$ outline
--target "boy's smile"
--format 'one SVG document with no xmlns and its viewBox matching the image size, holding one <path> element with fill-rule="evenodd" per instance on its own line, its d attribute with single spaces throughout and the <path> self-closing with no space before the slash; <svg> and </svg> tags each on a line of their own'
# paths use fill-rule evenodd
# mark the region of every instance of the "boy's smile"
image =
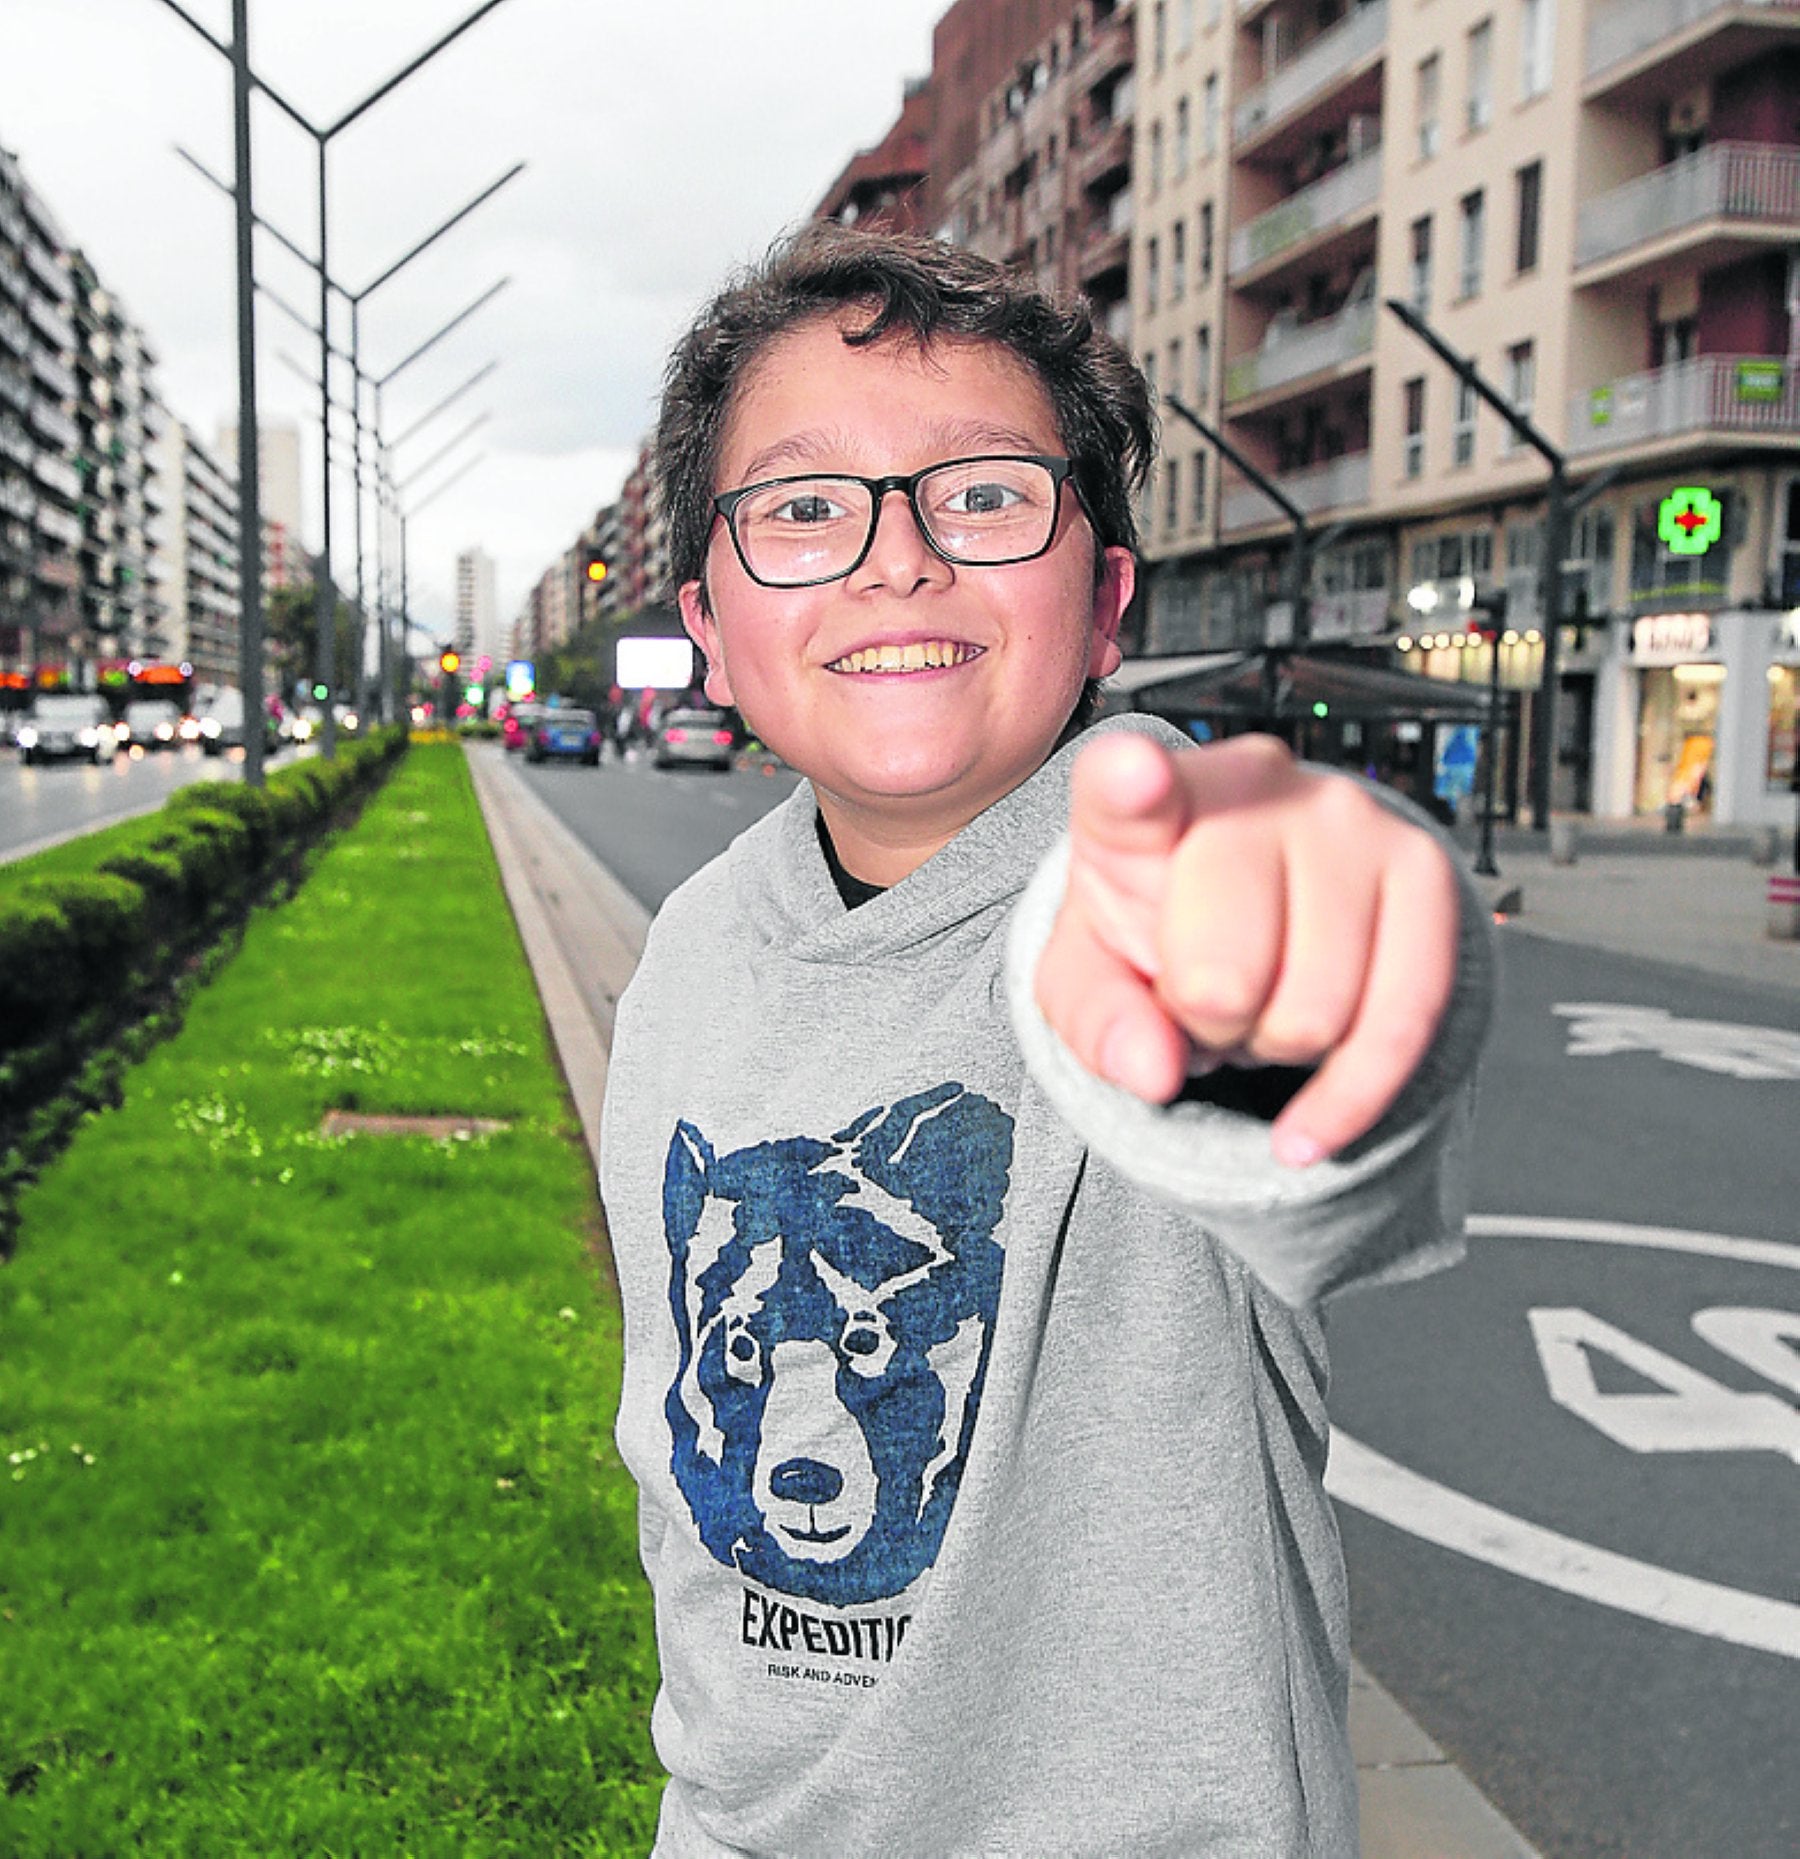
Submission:
<svg viewBox="0 0 1800 1859">
<path fill-rule="evenodd" d="M 708 659 L 707 693 L 716 701 L 736 704 L 760 738 L 811 779 L 840 858 L 854 874 L 876 885 L 896 882 L 1037 769 L 1064 730 L 1087 678 L 1107 675 L 1120 661 L 1114 638 L 1134 581 L 1129 551 L 1108 548 L 1096 574 L 1096 539 L 1071 485 L 1063 485 L 1048 551 L 1004 566 L 951 564 L 925 540 L 903 490 L 882 495 L 868 552 L 848 576 L 814 586 L 774 589 L 750 579 L 722 520 L 715 522 L 707 557 L 708 613 L 693 582 L 679 590 L 684 623 Z M 1028 367 L 999 345 L 947 340 L 923 351 L 907 337 L 849 348 L 836 321 L 823 318 L 778 338 L 747 375 L 727 421 L 717 480 L 721 491 L 806 472 L 880 476 L 970 457 L 1024 458 L 1063 450 L 1049 398 Z"/>
</svg>

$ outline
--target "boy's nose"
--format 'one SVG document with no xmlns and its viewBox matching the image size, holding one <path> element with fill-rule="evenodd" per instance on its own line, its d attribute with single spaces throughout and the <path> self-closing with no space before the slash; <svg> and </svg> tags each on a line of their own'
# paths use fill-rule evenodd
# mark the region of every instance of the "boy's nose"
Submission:
<svg viewBox="0 0 1800 1859">
<path fill-rule="evenodd" d="M 904 490 L 890 488 L 883 496 L 876 514 L 875 534 L 867 555 L 854 577 L 859 583 L 885 585 L 894 592 L 908 593 L 927 581 L 948 580 L 948 564 L 933 550 L 923 534 Z"/>
</svg>

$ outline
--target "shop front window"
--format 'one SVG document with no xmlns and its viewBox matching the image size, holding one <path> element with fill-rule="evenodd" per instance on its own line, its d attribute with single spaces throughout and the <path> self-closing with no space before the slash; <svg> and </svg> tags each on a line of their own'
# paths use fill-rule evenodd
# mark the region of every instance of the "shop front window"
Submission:
<svg viewBox="0 0 1800 1859">
<path fill-rule="evenodd" d="M 1769 716 L 1766 765 L 1766 785 L 1773 792 L 1792 792 L 1795 786 L 1797 762 L 1800 757 L 1800 715 L 1797 711 L 1797 702 L 1800 698 L 1800 666 L 1774 665 L 1768 669 L 1769 697 Z"/>
<path fill-rule="evenodd" d="M 1642 701 L 1639 718 L 1636 811 L 1655 813 L 1677 804 L 1700 817 L 1710 814 L 1713 796 L 1713 764 L 1724 667 L 1711 664 L 1693 664 L 1646 670 L 1642 676 Z"/>
</svg>

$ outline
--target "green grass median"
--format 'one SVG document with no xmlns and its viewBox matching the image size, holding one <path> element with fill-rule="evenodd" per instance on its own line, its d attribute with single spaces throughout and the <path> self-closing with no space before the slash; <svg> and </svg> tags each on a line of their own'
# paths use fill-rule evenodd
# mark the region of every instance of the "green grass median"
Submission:
<svg viewBox="0 0 1800 1859">
<path fill-rule="evenodd" d="M 0 1268 L 0 1853 L 8 1854 L 628 1854 L 648 1851 L 662 1779 L 645 1732 L 656 1672 L 649 1602 L 636 1558 L 634 1496 L 611 1443 L 620 1342 L 589 1162 L 566 1099 L 458 746 L 418 745 L 290 903 L 257 915 L 235 960 L 193 1003 L 182 1031 L 130 1074 L 122 1108 L 93 1118 L 24 1200 L 16 1256 Z M 479 1118 L 506 1126 L 465 1140 L 322 1132 L 328 1111 Z"/>
</svg>

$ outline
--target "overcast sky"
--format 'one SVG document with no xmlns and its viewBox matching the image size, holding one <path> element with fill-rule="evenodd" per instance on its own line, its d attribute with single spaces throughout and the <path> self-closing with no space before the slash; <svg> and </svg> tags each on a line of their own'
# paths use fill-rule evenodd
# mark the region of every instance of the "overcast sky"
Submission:
<svg viewBox="0 0 1800 1859">
<path fill-rule="evenodd" d="M 363 370 L 379 377 L 491 284 L 510 276 L 509 288 L 388 387 L 386 429 L 395 436 L 491 360 L 500 368 L 396 453 L 415 502 L 473 458 L 481 460 L 408 526 L 415 616 L 447 633 L 455 552 L 479 544 L 497 559 L 501 623 L 510 622 L 534 579 L 617 490 L 646 430 L 667 345 L 722 274 L 807 213 L 853 151 L 880 138 L 900 108 L 903 80 L 929 71 L 931 26 L 949 0 L 508 0 L 330 143 L 330 274 L 357 292 L 518 160 L 528 169 L 363 304 Z M 231 203 L 173 152 L 178 142 L 226 180 L 232 173 L 230 65 L 162 0 L 0 0 L 0 140 L 160 353 L 159 382 L 173 413 L 210 442 L 236 412 Z M 257 73 L 313 123 L 324 128 L 478 6 L 478 0 L 250 0 L 250 43 Z M 317 238 L 316 143 L 264 99 L 254 120 L 256 211 L 310 254 Z M 316 547 L 318 396 L 281 356 L 316 369 L 317 343 L 266 299 L 257 312 L 262 416 L 297 421 L 304 437 L 307 539 Z M 264 236 L 258 278 L 316 321 L 317 275 Z M 352 576 L 348 488 L 334 494 L 334 565 L 342 585 Z M 230 0 L 182 0 L 186 11 L 222 42 L 230 37 Z M 420 468 L 480 414 L 492 417 L 435 470 Z"/>
</svg>

